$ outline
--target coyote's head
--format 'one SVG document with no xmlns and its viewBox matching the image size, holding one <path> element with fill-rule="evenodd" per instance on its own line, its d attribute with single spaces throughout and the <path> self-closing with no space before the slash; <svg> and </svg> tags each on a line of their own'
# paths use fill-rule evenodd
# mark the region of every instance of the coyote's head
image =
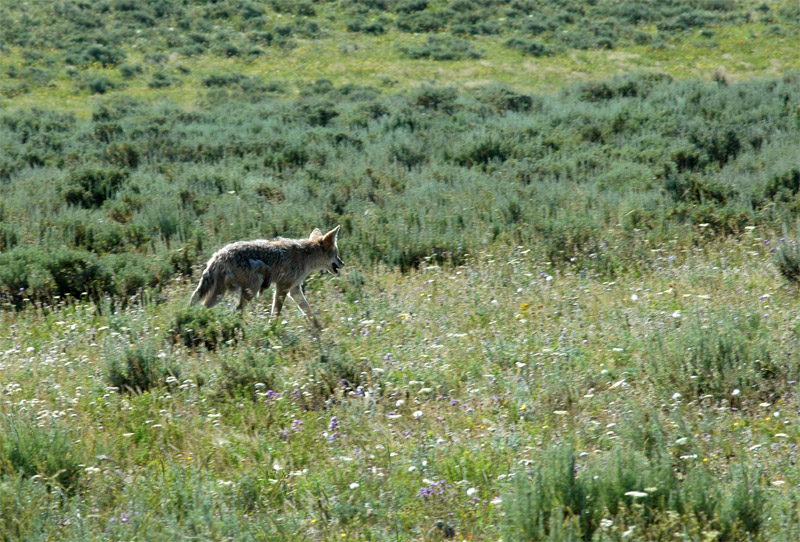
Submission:
<svg viewBox="0 0 800 542">
<path fill-rule="evenodd" d="M 321 245 L 324 251 L 326 258 L 324 270 L 333 274 L 337 274 L 339 269 L 343 267 L 344 263 L 339 256 L 337 241 L 337 236 L 341 226 L 338 226 L 327 233 L 323 235 L 319 229 L 314 229 L 310 236 L 311 241 L 318 241 Z"/>
</svg>

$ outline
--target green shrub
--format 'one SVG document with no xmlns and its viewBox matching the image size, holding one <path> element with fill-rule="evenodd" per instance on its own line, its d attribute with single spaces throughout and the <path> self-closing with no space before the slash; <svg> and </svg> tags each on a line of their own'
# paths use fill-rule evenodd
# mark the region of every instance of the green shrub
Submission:
<svg viewBox="0 0 800 542">
<path fill-rule="evenodd" d="M 349 19 L 346 24 L 346 29 L 351 32 L 358 32 L 373 35 L 380 35 L 385 33 L 386 29 L 384 24 L 381 20 L 367 21 L 364 17 L 359 15 Z"/>
<path fill-rule="evenodd" d="M 88 167 L 83 169 L 72 172 L 65 180 L 61 188 L 62 196 L 67 203 L 87 208 L 96 208 L 101 206 L 107 199 L 111 198 L 127 179 L 128 175 L 127 171 L 115 168 Z"/>
<path fill-rule="evenodd" d="M 439 110 L 446 112 L 450 112 L 455 109 L 458 93 L 453 87 L 438 87 L 422 86 L 421 88 L 412 93 L 409 99 L 413 105 L 427 109 Z"/>
<path fill-rule="evenodd" d="M 515 476 L 513 493 L 504 498 L 503 506 L 506 511 L 504 519 L 505 535 L 514 540 L 533 540 L 560 539 L 556 535 L 566 529 L 571 532 L 575 539 L 591 540 L 592 534 L 597 527 L 598 516 L 601 511 L 599 504 L 591 500 L 591 481 L 577 477 L 575 452 L 565 446 L 552 449 L 545 455 L 539 467 L 531 473 L 520 472 Z"/>
<path fill-rule="evenodd" d="M 436 14 L 425 11 L 418 11 L 405 14 L 401 14 L 396 20 L 396 24 L 399 29 L 405 32 L 412 33 L 421 33 L 436 32 L 440 30 L 445 26 L 446 22 L 442 16 L 441 12 Z"/>
<path fill-rule="evenodd" d="M 168 333 L 173 342 L 178 342 L 188 347 L 198 347 L 203 346 L 211 351 L 223 345 L 236 343 L 244 334 L 244 327 L 240 314 L 222 314 L 218 311 L 211 311 L 201 306 L 196 306 L 178 310 Z"/>
<path fill-rule="evenodd" d="M 765 492 L 759 483 L 761 472 L 757 470 L 751 471 L 746 465 L 742 464 L 732 469 L 728 476 L 729 490 L 722 500 L 720 512 L 721 540 L 730 540 L 757 535 L 768 518 L 768 510 Z"/>
<path fill-rule="evenodd" d="M 155 89 L 167 88 L 180 81 L 175 78 L 170 76 L 163 72 L 160 71 L 153 74 L 152 77 L 148 83 L 148 87 Z"/>
<path fill-rule="evenodd" d="M 41 539 L 53 523 L 57 522 L 57 517 L 60 511 L 60 504 L 61 496 L 52 491 L 53 487 L 21 474 L 15 476 L 11 473 L 6 473 L 0 479 L 0 540 L 6 542 Z"/>
<path fill-rule="evenodd" d="M 221 395 L 232 398 L 245 398 L 253 399 L 257 398 L 257 392 L 265 392 L 269 390 L 274 390 L 277 380 L 275 375 L 276 357 L 273 351 L 267 348 L 262 352 L 256 352 L 249 349 L 243 354 L 239 352 L 223 355 L 220 360 L 219 391 Z"/>
<path fill-rule="evenodd" d="M 411 13 L 415 12 L 424 11 L 428 6 L 428 0 L 400 0 L 395 3 L 393 7 L 395 12 L 400 13 Z"/>
<path fill-rule="evenodd" d="M 306 371 L 311 375 L 310 381 L 312 383 L 304 388 L 305 393 L 295 396 L 303 409 L 314 410 L 325 408 L 337 394 L 346 394 L 359 388 L 359 386 L 365 387 L 370 384 L 370 374 L 369 365 L 365 359 L 356 359 L 336 351 L 321 354 L 319 360 L 307 361 Z"/>
<path fill-rule="evenodd" d="M 130 79 L 139 75 L 143 73 L 144 71 L 141 64 L 120 64 L 119 69 L 119 73 L 126 79 Z"/>
<path fill-rule="evenodd" d="M 657 24 L 657 28 L 663 32 L 673 32 L 684 31 L 688 29 L 701 27 L 713 24 L 718 21 L 718 15 L 708 11 L 698 10 L 688 10 L 679 14 L 661 21 Z"/>
<path fill-rule="evenodd" d="M 87 47 L 82 54 L 84 62 L 89 63 L 95 62 L 99 63 L 105 67 L 111 67 L 115 66 L 125 59 L 125 54 L 119 49 L 113 47 L 109 47 L 98 43 L 95 43 Z"/>
<path fill-rule="evenodd" d="M 800 284 L 800 243 L 793 241 L 785 241 L 780 244 L 775 253 L 773 260 L 781 275 L 788 281 L 793 284 Z"/>
<path fill-rule="evenodd" d="M 316 11 L 313 3 L 309 0 L 270 0 L 270 3 L 275 11 L 282 13 L 291 13 L 295 15 L 307 17 L 312 17 L 316 15 Z"/>
<path fill-rule="evenodd" d="M 534 100 L 532 96 L 520 93 L 504 85 L 495 84 L 482 88 L 478 94 L 478 98 L 493 107 L 498 113 L 502 113 L 510 111 L 517 112 L 523 112 L 530 111 L 534 104 Z"/>
<path fill-rule="evenodd" d="M 70 493 L 77 491 L 82 471 L 83 452 L 63 426 L 54 421 L 37 422 L 33 417 L 20 414 L 1 414 L 0 419 L 0 472 L 5 476 L 19 474 L 26 478 L 30 478 L 36 475 L 42 476 L 48 485 L 59 487 Z"/>
<path fill-rule="evenodd" d="M 504 43 L 506 47 L 519 51 L 523 54 L 536 57 L 540 57 L 553 55 L 555 51 L 553 48 L 538 41 L 523 37 L 512 37 Z"/>
<path fill-rule="evenodd" d="M 95 254 L 87 251 L 62 248 L 54 248 L 31 245 L 21 245 L 8 252 L 0 253 L 0 284 L 8 300 L 18 305 L 26 298 L 36 301 L 50 300 L 55 296 L 71 296 L 78 299 L 87 294 L 96 299 L 106 293 L 113 293 L 112 275 Z"/>
<path fill-rule="evenodd" d="M 462 166 L 469 167 L 496 162 L 502 162 L 508 159 L 512 153 L 512 149 L 508 141 L 508 139 L 499 134 L 490 132 L 474 135 L 468 140 L 455 144 L 453 150 L 447 153 L 454 162 Z"/>
<path fill-rule="evenodd" d="M 87 89 L 93 94 L 104 94 L 108 92 L 120 88 L 111 80 L 104 76 L 89 76 L 82 82 L 82 86 Z"/>
<path fill-rule="evenodd" d="M 765 397 L 781 389 L 789 381 L 795 379 L 798 368 L 791 360 L 791 351 L 776 351 L 772 345 L 769 330 L 758 312 L 748 314 L 717 311 L 704 314 L 676 315 L 676 327 L 655 336 L 648 352 L 651 370 L 650 377 L 658 389 L 668 396 L 678 393 L 686 397 L 710 395 L 718 399 L 728 398 L 734 389 L 753 393 Z"/>
<path fill-rule="evenodd" d="M 168 358 L 165 354 L 158 353 L 154 347 L 147 345 L 126 347 L 121 350 L 114 348 L 107 348 L 105 356 L 106 360 L 106 372 L 105 377 L 108 384 L 122 391 L 139 394 L 149 391 L 165 384 L 165 380 L 170 376 L 178 378 L 179 374 L 177 368 Z"/>
<path fill-rule="evenodd" d="M 433 36 L 427 38 L 424 44 L 417 46 L 404 46 L 400 47 L 400 51 L 410 58 L 414 59 L 429 58 L 433 60 L 442 61 L 469 59 L 476 59 L 482 57 L 482 53 L 473 47 L 471 43 L 467 40 L 455 38 L 445 38 Z"/>
</svg>

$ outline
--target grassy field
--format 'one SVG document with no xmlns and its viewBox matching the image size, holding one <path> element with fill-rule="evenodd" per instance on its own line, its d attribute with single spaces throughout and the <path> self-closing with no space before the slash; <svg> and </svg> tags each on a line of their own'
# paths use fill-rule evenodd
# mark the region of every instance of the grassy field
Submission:
<svg viewBox="0 0 800 542">
<path fill-rule="evenodd" d="M 800 537 L 800 470 L 797 465 L 800 359 L 798 221 L 800 174 L 799 9 L 791 2 L 580 2 L 362 0 L 337 2 L 47 2 L 7 3 L 8 23 L 0 31 L 0 436 L 0 541 L 171 540 L 584 540 L 794 541 Z M 341 223 L 342 273 L 309 277 L 304 290 L 324 329 L 318 340 L 292 303 L 278 321 L 269 319 L 267 298 L 236 314 L 233 297 L 212 310 L 187 306 L 204 262 L 224 242 L 279 234 L 297 237 Z"/>
<path fill-rule="evenodd" d="M 800 68 L 797 36 L 772 36 L 767 25 L 754 24 L 743 27 L 721 28 L 708 38 L 697 32 L 681 40 L 653 45 L 629 46 L 619 50 L 574 50 L 547 57 L 534 59 L 503 46 L 503 40 L 495 37 L 479 37 L 474 45 L 485 54 L 480 60 L 410 60 L 400 52 L 400 47 L 423 44 L 426 37 L 404 34 L 354 37 L 345 33 L 330 39 L 298 41 L 292 50 L 270 49 L 252 59 L 201 56 L 171 58 L 159 69 L 180 78 L 180 84 L 167 89 L 153 90 L 145 77 L 126 80 L 116 67 L 92 66 L 80 70 L 85 77 L 104 77 L 121 88 L 102 93 L 109 96 L 120 95 L 149 99 L 167 99 L 191 109 L 203 95 L 203 79 L 211 75 L 235 72 L 284 84 L 292 92 L 318 79 L 327 79 L 337 86 L 350 85 L 369 86 L 393 92 L 406 92 L 422 85 L 452 85 L 469 89 L 499 82 L 523 92 L 553 92 L 570 83 L 595 80 L 633 72 L 652 71 L 676 77 L 710 79 L 718 75 L 734 81 L 777 75 Z M 75 88 L 75 75 L 64 73 L 41 85 L 32 84 L 25 92 L 5 101 L 5 108 L 54 107 L 86 117 L 90 115 L 93 102 L 99 99 Z M 24 50 L 13 49 L 0 60 L 0 70 L 25 66 Z M 148 66 L 145 56 L 133 50 L 128 57 L 133 64 Z"/>
<path fill-rule="evenodd" d="M 650 248 L 653 273 L 612 283 L 536 260 L 522 247 L 478 254 L 469 264 L 450 268 L 427 266 L 406 275 L 382 268 L 355 270 L 337 280 L 311 279 L 308 295 L 326 327 L 320 342 L 313 342 L 299 313 L 288 312 L 285 321 L 268 323 L 263 302 L 238 319 L 222 308 L 204 338 L 232 323 L 234 331 L 213 350 L 185 346 L 176 328 L 193 283 L 178 281 L 165 302 L 141 301 L 124 311 L 104 315 L 95 304 L 72 303 L 3 314 L 0 324 L 6 344 L 3 362 L 3 480 L 0 496 L 5 539 L 158 539 L 191 536 L 201 539 L 436 539 L 453 529 L 459 539 L 652 539 L 793 540 L 798 534 L 796 443 L 797 292 L 776 275 L 766 243 L 754 232 L 747 238 L 687 248 L 676 244 Z M 147 371 L 160 376 L 148 393 L 125 393 L 110 385 L 110 375 L 126 375 L 129 383 L 142 382 Z"/>
</svg>

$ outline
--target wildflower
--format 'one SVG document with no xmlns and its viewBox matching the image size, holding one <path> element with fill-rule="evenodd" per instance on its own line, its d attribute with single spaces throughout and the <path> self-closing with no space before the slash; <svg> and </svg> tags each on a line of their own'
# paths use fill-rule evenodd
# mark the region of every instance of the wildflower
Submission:
<svg viewBox="0 0 800 542">
<path fill-rule="evenodd" d="M 360 485 L 358 482 L 354 482 L 349 485 L 349 488 L 352 490 L 356 489 L 360 487 Z"/>
<path fill-rule="evenodd" d="M 428 485 L 420 488 L 416 496 L 425 500 L 427 500 L 432 497 L 437 497 L 442 500 L 444 496 L 451 487 L 445 480 L 431 481 L 433 480 L 425 479 L 422 481 Z"/>
<path fill-rule="evenodd" d="M 648 497 L 648 494 L 644 492 L 638 491 L 629 491 L 624 494 L 627 496 L 629 496 L 633 498 L 641 498 Z"/>
<path fill-rule="evenodd" d="M 413 413 L 413 417 L 416 419 L 420 419 L 423 416 L 423 412 L 419 410 L 418 410 Z"/>
<path fill-rule="evenodd" d="M 466 492 L 467 496 L 471 497 L 477 493 L 479 491 L 475 488 L 468 488 Z"/>
<path fill-rule="evenodd" d="M 338 430 L 340 426 L 337 416 L 332 416 L 327 429 L 323 434 L 328 441 L 332 442 L 338 438 L 339 436 Z"/>
</svg>

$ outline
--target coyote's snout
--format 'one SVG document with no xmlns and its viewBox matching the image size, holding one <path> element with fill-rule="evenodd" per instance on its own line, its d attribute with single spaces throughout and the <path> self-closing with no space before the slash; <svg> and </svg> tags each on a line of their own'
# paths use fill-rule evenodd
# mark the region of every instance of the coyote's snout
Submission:
<svg viewBox="0 0 800 542">
<path fill-rule="evenodd" d="M 272 316 L 280 314 L 286 294 L 296 302 L 306 317 L 316 328 L 320 327 L 302 291 L 302 283 L 312 272 L 325 271 L 335 274 L 345 265 L 338 255 L 337 237 L 340 225 L 325 234 L 315 228 L 308 239 L 291 239 L 279 238 L 272 240 L 239 241 L 227 245 L 212 255 L 206 266 L 199 284 L 191 297 L 191 304 L 200 302 L 209 307 L 214 306 L 228 290 L 240 290 L 240 299 L 236 309 L 242 310 L 247 302 L 275 283 L 275 289 L 272 307 Z"/>
</svg>

